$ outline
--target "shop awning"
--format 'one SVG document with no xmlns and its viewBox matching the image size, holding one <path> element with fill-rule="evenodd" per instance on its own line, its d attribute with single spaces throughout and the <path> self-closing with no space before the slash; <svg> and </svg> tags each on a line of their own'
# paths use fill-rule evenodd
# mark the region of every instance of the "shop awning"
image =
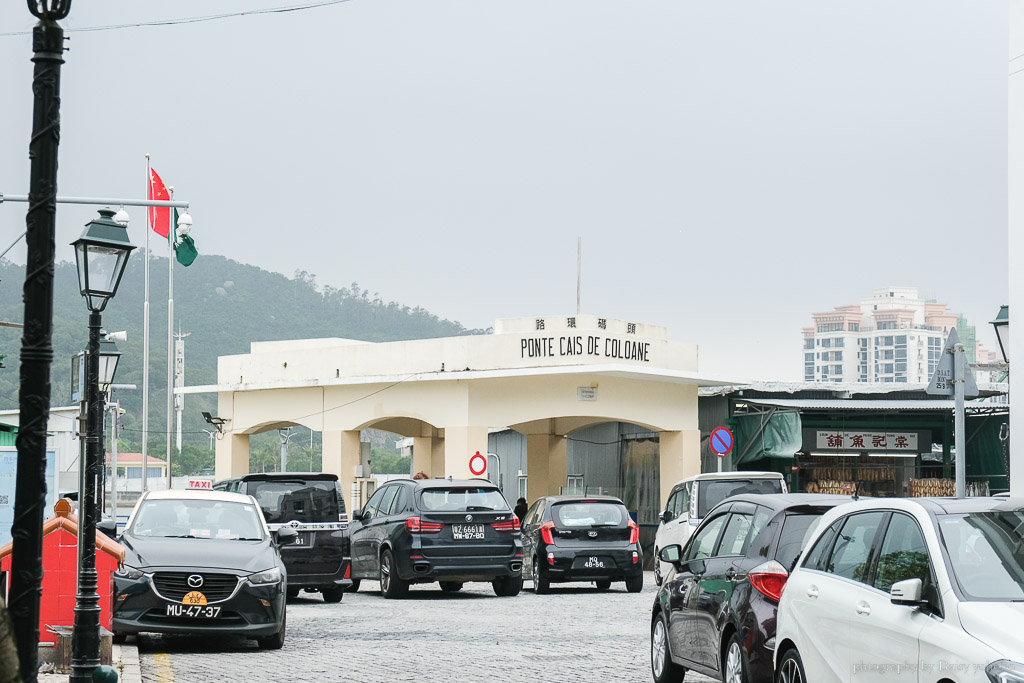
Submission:
<svg viewBox="0 0 1024 683">
<path fill-rule="evenodd" d="M 793 458 L 802 445 L 802 436 L 800 414 L 792 411 L 771 411 L 763 414 L 739 415 L 734 417 L 735 425 L 736 448 L 734 452 L 734 465 L 751 462 L 768 457 Z"/>
<path fill-rule="evenodd" d="M 784 408 L 808 410 L 863 410 L 924 411 L 953 410 L 956 402 L 950 399 L 918 400 L 868 400 L 846 399 L 806 399 L 742 398 L 735 400 L 752 404 Z M 1009 409 L 1009 404 L 978 400 L 971 400 L 965 402 L 966 409 Z"/>
</svg>

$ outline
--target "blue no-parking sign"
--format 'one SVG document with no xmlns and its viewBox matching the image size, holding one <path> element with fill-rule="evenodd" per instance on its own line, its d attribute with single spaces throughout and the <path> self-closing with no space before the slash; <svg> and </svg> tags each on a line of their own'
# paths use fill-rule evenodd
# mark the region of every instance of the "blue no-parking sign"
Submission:
<svg viewBox="0 0 1024 683">
<path fill-rule="evenodd" d="M 731 452 L 734 443 L 733 434 L 727 427 L 721 426 L 712 430 L 710 437 L 710 447 L 719 457 L 723 457 Z"/>
</svg>

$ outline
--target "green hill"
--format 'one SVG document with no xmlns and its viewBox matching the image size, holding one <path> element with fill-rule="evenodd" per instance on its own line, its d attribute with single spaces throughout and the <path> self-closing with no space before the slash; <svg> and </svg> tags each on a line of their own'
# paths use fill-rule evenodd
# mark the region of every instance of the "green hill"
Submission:
<svg viewBox="0 0 1024 683">
<path fill-rule="evenodd" d="M 318 287 L 313 275 L 299 271 L 293 279 L 215 255 L 201 255 L 190 268 L 175 267 L 175 327 L 186 333 L 185 368 L 186 385 L 216 384 L 217 356 L 249 352 L 249 342 L 305 338 L 340 337 L 372 341 L 387 341 L 484 333 L 438 317 L 421 308 L 385 301 L 354 284 L 347 288 Z M 115 382 L 137 385 L 138 389 L 115 392 L 126 412 L 122 420 L 122 447 L 138 448 L 141 444 L 142 358 L 144 285 L 144 260 L 138 251 L 130 260 L 117 295 L 103 313 L 104 328 L 109 331 L 127 330 L 128 342 L 117 342 L 122 355 Z M 76 265 L 66 261 L 55 266 L 52 405 L 70 405 L 71 356 L 86 346 L 88 312 L 78 289 Z M 167 326 L 167 258 L 150 259 L 150 454 L 163 454 L 166 428 Z M 0 409 L 18 409 L 20 328 L 0 328 L 0 353 L 7 355 L 0 373 Z M 22 292 L 25 268 L 0 259 L 0 320 L 19 323 L 23 320 Z M 183 420 L 183 443 L 206 449 L 208 442 L 201 410 L 216 413 L 216 395 L 187 395 Z"/>
</svg>

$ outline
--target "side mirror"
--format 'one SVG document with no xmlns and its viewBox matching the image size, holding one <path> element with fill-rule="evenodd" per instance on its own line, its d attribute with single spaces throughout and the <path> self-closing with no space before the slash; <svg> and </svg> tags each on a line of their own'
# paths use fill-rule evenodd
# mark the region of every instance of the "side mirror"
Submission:
<svg viewBox="0 0 1024 683">
<path fill-rule="evenodd" d="M 282 527 L 276 531 L 276 539 L 279 546 L 294 544 L 299 534 L 295 529 L 289 527 Z"/>
<path fill-rule="evenodd" d="M 890 589 L 890 597 L 892 604 L 912 606 L 916 606 L 922 604 L 923 582 L 918 577 L 894 583 Z"/>
<path fill-rule="evenodd" d="M 661 549 L 659 552 L 659 559 L 664 562 L 670 563 L 674 565 L 678 565 L 682 555 L 682 550 L 681 546 L 677 544 L 673 544 Z"/>
<path fill-rule="evenodd" d="M 673 519 L 673 515 L 671 511 L 666 509 L 661 512 L 660 518 L 662 522 L 667 523 Z"/>
<path fill-rule="evenodd" d="M 117 524 L 116 520 L 110 517 L 104 517 L 104 518 L 96 522 L 96 530 L 113 539 L 117 539 Z"/>
<path fill-rule="evenodd" d="M 352 521 L 360 521 L 362 518 L 362 510 L 357 508 L 353 512 L 351 517 Z"/>
</svg>

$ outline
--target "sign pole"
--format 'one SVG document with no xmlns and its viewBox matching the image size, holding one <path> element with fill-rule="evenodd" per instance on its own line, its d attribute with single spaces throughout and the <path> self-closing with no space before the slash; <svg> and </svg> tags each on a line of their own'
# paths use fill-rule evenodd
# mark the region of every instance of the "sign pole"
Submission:
<svg viewBox="0 0 1024 683">
<path fill-rule="evenodd" d="M 965 370 L 966 355 L 963 345 L 958 343 L 953 348 L 955 415 L 954 419 L 955 445 L 955 494 L 959 499 L 966 496 L 966 461 L 965 416 Z"/>
</svg>

